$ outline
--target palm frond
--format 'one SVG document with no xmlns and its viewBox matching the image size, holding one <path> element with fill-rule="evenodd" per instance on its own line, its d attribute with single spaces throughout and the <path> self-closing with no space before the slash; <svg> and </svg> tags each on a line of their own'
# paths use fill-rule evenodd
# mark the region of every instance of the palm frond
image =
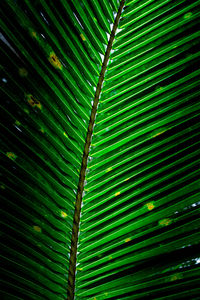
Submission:
<svg viewBox="0 0 200 300">
<path fill-rule="evenodd" d="M 1 299 L 67 299 L 67 287 L 71 289 L 68 299 L 73 299 L 74 287 L 70 287 L 70 249 L 78 257 L 73 262 L 73 271 L 76 275 L 75 290 L 75 299 L 198 299 L 200 293 L 199 284 L 199 229 L 200 225 L 199 216 L 199 157 L 200 114 L 199 97 L 200 62 L 199 43 L 199 1 L 126 0 L 124 6 L 107 67 L 103 62 L 114 35 L 111 31 L 122 1 L 114 0 L 92 1 L 88 0 L 74 1 L 7 0 L 1 2 L 0 36 L 1 50 L 1 113 L 0 126 L 2 223 L 1 228 L 1 270 L 2 276 Z M 77 205 L 81 207 L 78 249 L 70 247 L 74 237 L 73 224 L 79 227 L 79 219 L 76 215 Z M 92 115 L 95 120 L 94 127 L 90 133 L 93 141 L 87 140 Z M 106 71 L 102 89 L 98 84 Z M 82 188 L 85 179 L 82 204 Z M 85 147 L 90 151 L 85 156 Z M 92 114 L 96 104 L 97 110 Z"/>
</svg>

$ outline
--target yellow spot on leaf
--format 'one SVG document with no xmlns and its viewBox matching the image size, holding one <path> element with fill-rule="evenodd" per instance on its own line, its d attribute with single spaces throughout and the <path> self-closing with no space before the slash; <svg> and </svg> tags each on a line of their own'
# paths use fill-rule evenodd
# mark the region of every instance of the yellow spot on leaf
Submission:
<svg viewBox="0 0 200 300">
<path fill-rule="evenodd" d="M 112 256 L 109 256 L 108 259 L 111 260 L 112 260 Z"/>
<path fill-rule="evenodd" d="M 126 238 L 125 241 L 126 243 L 132 240 L 130 239 L 132 238 Z"/>
<path fill-rule="evenodd" d="M 10 160 L 15 160 L 17 157 L 14 153 L 10 152 L 7 152 L 6 154 L 8 158 L 12 159 Z"/>
<path fill-rule="evenodd" d="M 155 206 L 153 202 L 151 202 L 144 205 L 146 206 L 148 210 L 152 210 L 156 207 Z"/>
<path fill-rule="evenodd" d="M 84 269 L 82 268 L 77 268 L 77 270 L 82 271 Z"/>
<path fill-rule="evenodd" d="M 175 281 L 180 279 L 184 276 L 183 275 L 179 273 L 175 273 L 177 274 L 173 274 L 170 278 L 170 281 Z"/>
<path fill-rule="evenodd" d="M 56 68 L 61 70 L 62 69 L 62 65 L 60 61 L 54 52 L 51 52 L 49 58 L 49 62 Z"/>
<path fill-rule="evenodd" d="M 20 126 L 21 124 L 17 119 L 15 122 L 15 125 Z"/>
<path fill-rule="evenodd" d="M 0 185 L 0 188 L 3 190 L 5 190 L 5 186 L 4 185 Z"/>
<path fill-rule="evenodd" d="M 163 132 L 159 132 L 152 137 L 156 137 L 164 133 L 166 131 L 161 131 Z"/>
<path fill-rule="evenodd" d="M 39 107 L 37 108 L 42 109 L 42 106 L 40 102 L 34 97 L 33 96 L 32 94 L 28 94 L 27 96 L 26 94 L 26 98 L 27 100 L 30 105 L 30 106 L 35 107 Z"/>
<path fill-rule="evenodd" d="M 120 195 L 120 192 L 116 192 L 115 195 L 116 196 Z"/>
<path fill-rule="evenodd" d="M 97 300 L 96 296 L 95 298 L 94 296 L 94 300 Z"/>
<path fill-rule="evenodd" d="M 42 231 L 40 227 L 35 225 L 34 224 L 33 228 L 35 231 L 40 233 Z"/>
<path fill-rule="evenodd" d="M 163 219 L 159 221 L 159 225 L 163 226 L 167 226 L 171 224 L 172 222 L 173 221 L 168 218 L 164 218 L 166 219 Z"/>
<path fill-rule="evenodd" d="M 19 68 L 19 70 L 18 71 L 20 76 L 22 77 L 26 77 L 28 75 L 28 71 L 24 68 Z"/>
<path fill-rule="evenodd" d="M 192 12 L 189 12 L 184 15 L 184 19 L 188 19 L 192 16 Z"/>
<path fill-rule="evenodd" d="M 31 31 L 30 34 L 33 38 L 37 38 L 37 32 L 33 31 Z"/>
<path fill-rule="evenodd" d="M 156 91 L 162 91 L 164 89 L 162 88 L 164 87 L 160 86 L 156 88 Z M 150 78 L 149 77 L 149 79 L 150 79 Z"/>
<path fill-rule="evenodd" d="M 65 135 L 68 139 L 68 136 L 66 132 L 64 132 L 64 137 Z"/>
<path fill-rule="evenodd" d="M 80 36 L 83 41 L 86 41 L 86 38 L 85 37 L 81 32 Z"/>
<path fill-rule="evenodd" d="M 112 169 L 112 167 L 109 167 L 106 171 L 106 173 L 111 171 Z"/>
<path fill-rule="evenodd" d="M 123 181 L 127 181 L 131 179 L 130 178 L 127 178 Z"/>
<path fill-rule="evenodd" d="M 41 128 L 40 131 L 42 133 L 44 133 L 45 132 L 43 128 Z"/>
<path fill-rule="evenodd" d="M 61 216 L 62 218 L 66 218 L 67 216 L 67 214 L 63 211 L 61 211 Z"/>
</svg>

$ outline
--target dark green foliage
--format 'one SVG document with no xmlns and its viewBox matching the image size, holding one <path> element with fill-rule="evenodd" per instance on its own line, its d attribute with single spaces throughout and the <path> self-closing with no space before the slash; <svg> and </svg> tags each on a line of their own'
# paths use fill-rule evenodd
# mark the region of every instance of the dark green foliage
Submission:
<svg viewBox="0 0 200 300">
<path fill-rule="evenodd" d="M 150 1 L 128 0 L 125 4 L 105 78 L 97 113 L 88 164 L 80 228 L 75 299 L 198 299 L 200 294 L 199 283 L 199 226 L 199 199 L 200 193 L 199 170 L 200 111 L 199 96 L 200 62 L 199 43 L 199 1 Z M 60 1 L 24 1 L 4 0 L 0 2 L 1 14 L 1 66 L 1 112 L 0 125 L 1 177 L 0 182 L 2 206 L 1 245 L 1 270 L 2 276 L 1 299 L 66 299 L 70 247 L 74 208 L 85 140 L 96 87 L 112 24 L 120 3 L 116 0 L 92 1 L 88 0 Z"/>
</svg>

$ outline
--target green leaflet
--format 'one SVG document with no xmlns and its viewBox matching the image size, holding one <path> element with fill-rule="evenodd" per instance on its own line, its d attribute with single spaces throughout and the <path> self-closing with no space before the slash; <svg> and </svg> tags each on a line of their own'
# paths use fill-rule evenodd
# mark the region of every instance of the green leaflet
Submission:
<svg viewBox="0 0 200 300">
<path fill-rule="evenodd" d="M 199 286 L 200 264 L 199 249 L 200 175 L 199 124 L 200 110 L 199 100 L 200 58 L 199 50 L 199 1 L 126 0 L 120 19 L 104 78 L 95 120 L 87 164 L 78 236 L 75 293 L 76 300 L 129 299 L 198 299 L 200 293 Z M 76 200 L 78 196 L 85 145 L 95 93 L 99 88 L 98 83 L 111 32 L 121 1 L 117 0 L 31 1 L 26 0 L 20 1 L 9 0 L 1 2 L 0 39 L 1 50 L 0 77 L 1 102 L 0 133 L 0 181 L 2 221 L 1 226 L 1 263 L 2 284 L 0 292 L 3 299 L 73 299 L 67 295 L 73 222 Z"/>
</svg>

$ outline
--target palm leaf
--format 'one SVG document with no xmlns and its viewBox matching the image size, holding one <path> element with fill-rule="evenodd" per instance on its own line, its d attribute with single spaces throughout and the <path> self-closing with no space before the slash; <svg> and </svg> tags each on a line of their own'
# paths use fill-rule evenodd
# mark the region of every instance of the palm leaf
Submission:
<svg viewBox="0 0 200 300">
<path fill-rule="evenodd" d="M 82 299 L 198 299 L 199 293 L 199 185 L 199 59 L 199 1 L 148 1 L 128 0 L 124 3 L 116 0 L 98 1 L 17 1 L 9 0 L 1 2 L 1 99 L 1 173 L 2 223 L 1 228 L 2 260 L 1 271 L 3 275 L 1 293 L 3 299 L 66 299 L 68 290 L 68 299 Z"/>
</svg>

